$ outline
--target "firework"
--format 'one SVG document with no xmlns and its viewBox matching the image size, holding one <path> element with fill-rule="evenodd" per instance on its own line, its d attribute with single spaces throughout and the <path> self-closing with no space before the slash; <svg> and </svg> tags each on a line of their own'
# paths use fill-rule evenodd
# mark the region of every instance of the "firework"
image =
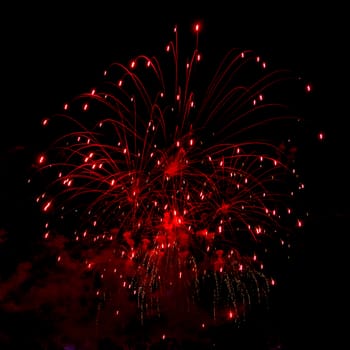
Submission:
<svg viewBox="0 0 350 350">
<path fill-rule="evenodd" d="M 295 169 L 297 148 L 293 141 L 301 123 L 294 104 L 295 89 L 299 91 L 301 81 L 291 71 L 271 69 L 263 59 L 250 50 L 231 49 L 219 64 L 208 84 L 206 80 L 209 73 L 198 45 L 200 26 L 194 26 L 194 45 L 187 57 L 179 48 L 178 29 L 174 28 L 174 38 L 159 56 L 139 55 L 127 64 L 113 63 L 104 73 L 99 86 L 65 104 L 62 112 L 43 120 L 43 126 L 59 136 L 38 159 L 40 172 L 47 180 L 45 191 L 36 198 L 48 218 L 45 228 L 45 239 L 58 232 L 72 238 L 79 250 L 87 270 L 98 271 L 99 281 L 96 292 L 103 304 L 109 305 L 110 317 L 123 320 L 135 313 L 142 324 L 153 319 L 186 318 L 188 313 L 198 316 L 198 326 L 205 327 L 208 322 L 240 321 L 251 306 L 266 302 L 271 288 L 275 283 L 273 262 L 279 251 L 285 251 L 302 221 L 294 211 L 295 195 L 304 187 Z"/>
</svg>

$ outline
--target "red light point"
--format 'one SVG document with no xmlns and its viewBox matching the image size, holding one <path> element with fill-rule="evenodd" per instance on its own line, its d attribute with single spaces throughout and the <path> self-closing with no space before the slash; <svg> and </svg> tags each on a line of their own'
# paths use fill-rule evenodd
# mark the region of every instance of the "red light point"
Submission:
<svg viewBox="0 0 350 350">
<path fill-rule="evenodd" d="M 323 141 L 325 137 L 325 136 L 324 132 L 319 132 L 318 135 L 318 139 L 321 141 Z"/>
<path fill-rule="evenodd" d="M 37 162 L 40 164 L 43 164 L 46 160 L 45 156 L 44 155 L 40 155 L 38 158 Z"/>
<path fill-rule="evenodd" d="M 50 200 L 49 202 L 47 202 L 43 208 L 43 211 L 46 212 L 48 210 L 52 203 Z"/>
</svg>

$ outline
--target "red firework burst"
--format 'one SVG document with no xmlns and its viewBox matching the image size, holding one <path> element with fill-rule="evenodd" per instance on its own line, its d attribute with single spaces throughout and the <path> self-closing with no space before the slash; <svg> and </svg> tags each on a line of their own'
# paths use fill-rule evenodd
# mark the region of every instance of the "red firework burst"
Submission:
<svg viewBox="0 0 350 350">
<path fill-rule="evenodd" d="M 294 167 L 297 148 L 293 142 L 293 133 L 299 128 L 300 118 L 293 110 L 294 87 L 303 91 L 298 78 L 288 70 L 270 70 L 265 62 L 251 50 L 231 49 L 220 63 L 209 84 L 205 83 L 206 70 L 202 67 L 205 63 L 198 47 L 199 25 L 195 29 L 195 45 L 188 58 L 182 59 L 178 44 L 178 30 L 174 29 L 175 40 L 168 44 L 161 59 L 140 55 L 127 64 L 113 63 L 104 73 L 104 78 L 99 87 L 77 97 L 65 105 L 62 112 L 42 122 L 43 126 L 61 134 L 39 159 L 40 170 L 49 180 L 46 190 L 37 200 L 51 221 L 45 227 L 46 239 L 52 230 L 70 235 L 80 248 L 87 269 L 98 271 L 102 286 L 97 292 L 103 302 L 111 305 L 105 311 L 105 319 L 118 318 L 123 322 L 136 312 L 142 323 L 149 319 L 165 317 L 186 320 L 188 311 L 198 316 L 198 324 L 203 328 L 209 321 L 242 320 L 248 306 L 265 302 L 271 286 L 276 282 L 270 269 L 272 249 L 288 245 L 288 240 L 302 224 L 302 220 L 294 215 L 295 194 L 304 187 Z"/>
</svg>

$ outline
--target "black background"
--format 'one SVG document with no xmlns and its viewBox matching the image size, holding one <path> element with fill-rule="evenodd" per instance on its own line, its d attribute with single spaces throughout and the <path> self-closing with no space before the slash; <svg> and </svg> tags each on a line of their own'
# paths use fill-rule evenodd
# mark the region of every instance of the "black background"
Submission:
<svg viewBox="0 0 350 350">
<path fill-rule="evenodd" d="M 325 341 L 336 342 L 340 335 L 332 331 L 340 326 L 339 316 L 348 299 L 342 287 L 345 280 L 342 269 L 345 264 L 342 253 L 348 234 L 347 222 L 349 218 L 348 145 L 348 61 L 348 24 L 345 7 L 335 2 L 326 5 L 283 1 L 276 4 L 221 2 L 217 1 L 191 6 L 165 2 L 161 5 L 112 2 L 101 2 L 77 4 L 51 1 L 46 3 L 11 4 L 2 9 L 1 34 L 1 118 L 0 139 L 2 208 L 0 225 L 12 235 L 26 228 L 27 235 L 35 234 L 37 222 L 32 204 L 31 194 L 27 192 L 25 183 L 33 155 L 40 146 L 38 135 L 40 120 L 58 110 L 66 100 L 93 87 L 102 75 L 103 70 L 113 61 L 125 62 L 135 54 L 158 52 L 171 37 L 173 25 L 178 24 L 181 31 L 191 33 L 191 25 L 198 20 L 204 25 L 199 42 L 219 56 L 231 47 L 251 48 L 270 58 L 277 66 L 288 67 L 298 72 L 314 86 L 309 105 L 310 145 L 305 155 L 305 174 L 311 217 L 305 235 L 305 242 L 297 268 L 286 279 L 285 289 L 282 294 L 279 315 L 292 344 L 311 344 Z M 320 145 L 317 141 L 318 131 L 324 131 L 326 138 Z"/>
</svg>

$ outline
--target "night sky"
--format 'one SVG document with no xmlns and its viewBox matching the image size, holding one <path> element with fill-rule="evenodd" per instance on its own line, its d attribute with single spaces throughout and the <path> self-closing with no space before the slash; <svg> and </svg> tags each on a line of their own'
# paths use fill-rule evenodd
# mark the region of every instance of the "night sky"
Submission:
<svg viewBox="0 0 350 350">
<path fill-rule="evenodd" d="M 9 5 L 3 13 L 7 21 L 1 23 L 1 76 L 2 88 L 1 99 L 2 109 L 0 146 L 2 210 L 0 216 L 0 244 L 11 240 L 10 248 L 0 249 L 0 280 L 8 287 L 20 264 L 35 257 L 35 243 L 40 237 L 38 230 L 41 219 L 26 181 L 32 169 L 34 156 L 44 143 L 40 131 L 40 121 L 58 110 L 66 101 L 96 85 L 106 67 L 113 61 L 126 62 L 134 55 L 142 53 L 154 54 L 168 41 L 174 24 L 191 39 L 192 24 L 199 20 L 203 24 L 199 45 L 210 59 L 219 59 L 231 46 L 254 49 L 278 67 L 291 68 L 311 83 L 313 90 L 305 107 L 308 131 L 306 137 L 302 159 L 306 188 L 305 206 L 310 215 L 300 246 L 300 254 L 284 276 L 269 321 L 260 320 L 237 335 L 241 344 L 255 335 L 257 339 L 266 339 L 264 332 L 271 322 L 274 333 L 271 345 L 248 343 L 240 348 L 261 349 L 294 349 L 314 348 L 313 343 L 337 342 L 340 336 L 332 331 L 339 323 L 336 314 L 348 298 L 341 287 L 346 277 L 342 276 L 342 251 L 348 231 L 346 223 L 349 218 L 348 144 L 347 127 L 348 111 L 345 107 L 348 89 L 347 36 L 348 26 L 345 16 L 345 9 L 333 3 L 330 7 L 290 2 L 275 7 L 262 5 L 228 6 L 214 2 L 210 5 L 187 8 L 183 6 L 165 3 L 160 6 L 124 6 L 99 3 L 92 5 L 73 6 L 59 2 L 44 6 L 31 3 L 28 5 Z M 0 349 L 15 334 L 25 334 L 29 340 L 26 317 L 17 310 L 12 316 L 0 307 Z M 325 138 L 321 143 L 317 138 L 318 132 L 324 132 Z M 0 291 L 0 305 L 4 301 Z M 38 327 L 45 326 L 37 320 Z M 18 348 L 19 341 L 11 349 Z M 11 330 L 8 323 L 17 329 Z"/>
</svg>

